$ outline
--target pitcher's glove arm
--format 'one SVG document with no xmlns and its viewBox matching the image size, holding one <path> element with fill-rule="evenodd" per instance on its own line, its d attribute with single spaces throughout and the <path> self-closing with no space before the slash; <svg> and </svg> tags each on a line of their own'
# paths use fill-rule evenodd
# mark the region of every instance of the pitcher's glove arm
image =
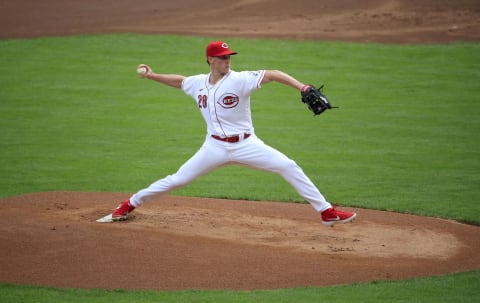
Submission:
<svg viewBox="0 0 480 303">
<path fill-rule="evenodd" d="M 301 99 L 303 103 L 307 104 L 308 108 L 315 114 L 313 115 L 318 115 L 325 111 L 326 109 L 330 109 L 334 108 L 329 101 L 322 91 L 323 85 L 317 89 L 312 85 L 309 84 L 304 86 L 301 90 Z"/>
</svg>

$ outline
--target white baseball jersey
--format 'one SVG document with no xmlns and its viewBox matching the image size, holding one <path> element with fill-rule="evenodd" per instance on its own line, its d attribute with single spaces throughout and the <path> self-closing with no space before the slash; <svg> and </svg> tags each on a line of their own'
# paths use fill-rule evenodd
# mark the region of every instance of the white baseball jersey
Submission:
<svg viewBox="0 0 480 303">
<path fill-rule="evenodd" d="M 254 133 L 251 117 L 250 96 L 252 92 L 259 88 L 265 72 L 263 69 L 259 71 L 247 71 L 239 72 L 231 71 L 214 85 L 209 84 L 210 74 L 204 74 L 188 77 L 183 81 L 182 90 L 195 99 L 207 124 L 207 134 L 225 137 L 245 133 Z"/>
</svg>

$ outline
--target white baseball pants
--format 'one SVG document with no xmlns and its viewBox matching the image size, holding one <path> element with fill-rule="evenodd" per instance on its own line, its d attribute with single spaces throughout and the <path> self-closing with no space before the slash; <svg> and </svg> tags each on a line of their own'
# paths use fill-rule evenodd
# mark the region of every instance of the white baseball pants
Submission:
<svg viewBox="0 0 480 303">
<path fill-rule="evenodd" d="M 131 197 L 130 201 L 133 206 L 137 207 L 151 199 L 186 185 L 190 183 L 197 178 L 219 167 L 232 164 L 244 165 L 249 167 L 271 172 L 281 175 L 303 198 L 311 204 L 316 211 L 320 212 L 331 207 L 330 203 L 326 201 L 324 197 L 296 163 L 285 155 L 277 150 L 267 145 L 253 134 L 248 138 L 236 143 L 223 142 L 208 136 L 202 146 L 188 161 L 183 164 L 175 174 L 169 175 L 153 183 L 148 187 L 139 191 Z"/>
</svg>

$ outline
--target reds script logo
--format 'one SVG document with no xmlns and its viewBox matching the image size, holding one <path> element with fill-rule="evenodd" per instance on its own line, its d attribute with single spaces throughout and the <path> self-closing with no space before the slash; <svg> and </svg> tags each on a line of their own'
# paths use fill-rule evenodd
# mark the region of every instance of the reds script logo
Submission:
<svg viewBox="0 0 480 303">
<path fill-rule="evenodd" d="M 222 107 L 228 109 L 229 109 L 233 108 L 237 106 L 239 102 L 239 98 L 237 95 L 233 94 L 223 94 L 217 103 Z"/>
</svg>

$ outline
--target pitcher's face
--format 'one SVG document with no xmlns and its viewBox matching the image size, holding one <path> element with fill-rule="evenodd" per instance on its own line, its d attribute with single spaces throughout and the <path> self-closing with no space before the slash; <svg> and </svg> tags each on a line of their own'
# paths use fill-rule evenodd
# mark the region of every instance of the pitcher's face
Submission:
<svg viewBox="0 0 480 303">
<path fill-rule="evenodd" d="M 224 56 L 212 57 L 208 57 L 212 59 L 209 59 L 210 65 L 212 70 L 221 74 L 226 74 L 230 71 L 231 65 L 231 57 L 230 55 L 226 55 Z"/>
</svg>

